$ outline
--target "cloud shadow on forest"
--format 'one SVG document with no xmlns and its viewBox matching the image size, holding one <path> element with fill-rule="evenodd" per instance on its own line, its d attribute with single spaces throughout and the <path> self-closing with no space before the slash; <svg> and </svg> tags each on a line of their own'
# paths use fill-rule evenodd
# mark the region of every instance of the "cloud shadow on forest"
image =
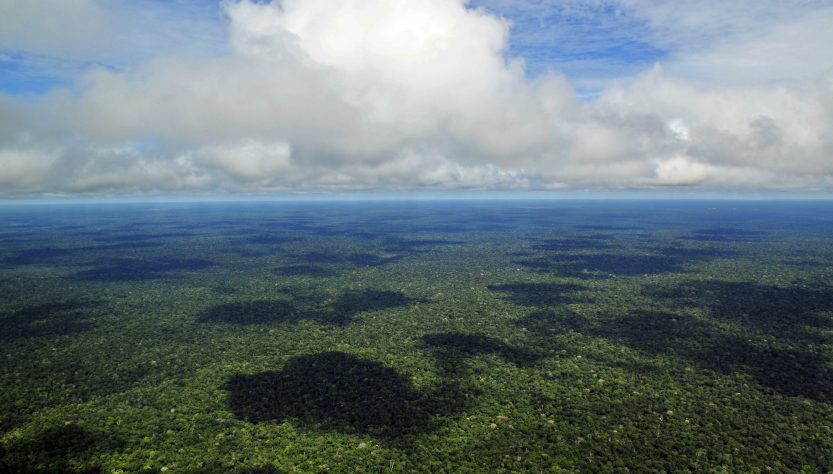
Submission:
<svg viewBox="0 0 833 474">
<path fill-rule="evenodd" d="M 124 281 L 138 281 L 168 278 L 173 274 L 180 272 L 190 272 L 202 270 L 216 265 L 213 261 L 199 258 L 190 258 L 186 259 L 178 258 L 153 259 L 147 258 L 108 258 L 97 260 L 90 269 L 79 272 L 75 277 L 81 280 L 105 282 Z"/>
<path fill-rule="evenodd" d="M 344 292 L 332 301 L 326 304 L 322 300 L 315 298 L 298 297 L 291 300 L 264 300 L 221 304 L 210 308 L 199 317 L 199 322 L 214 323 L 226 323 L 243 325 L 254 324 L 276 324 L 293 323 L 303 320 L 311 320 L 322 324 L 339 325 L 349 324 L 358 314 L 369 311 L 377 311 L 411 305 L 419 301 L 399 292 L 378 290 L 365 290 Z"/>
<path fill-rule="evenodd" d="M 94 473 L 103 472 L 103 467 L 91 466 L 79 469 L 75 467 L 76 463 L 85 464 L 97 455 L 122 449 L 125 444 L 122 439 L 110 433 L 96 433 L 85 429 L 75 424 L 62 426 L 48 429 L 40 433 L 33 439 L 22 439 L 0 446 L 0 472 L 19 473 Z"/>
<path fill-rule="evenodd" d="M 399 443 L 419 434 L 436 429 L 436 416 L 453 414 L 461 411 L 464 406 L 462 393 L 452 382 L 424 391 L 414 388 L 407 377 L 380 363 L 341 352 L 327 352 L 291 358 L 280 371 L 267 371 L 249 375 L 234 375 L 226 383 L 229 409 L 239 418 L 254 423 L 291 421 L 301 428 L 322 431 L 368 434 L 384 442 Z"/>
<path fill-rule="evenodd" d="M 515 324 L 528 330 L 544 348 L 554 335 L 572 331 L 622 344 L 647 354 L 672 356 L 714 372 L 729 374 L 739 371 L 750 375 L 761 385 L 786 396 L 801 396 L 820 401 L 833 402 L 833 371 L 820 345 L 830 343 L 830 338 L 823 333 L 833 327 L 833 289 L 825 287 L 803 288 L 785 288 L 747 283 L 713 281 L 693 284 L 648 289 L 649 295 L 682 308 L 706 308 L 709 318 L 701 318 L 682 313 L 669 313 L 657 311 L 632 311 L 620 316 L 594 318 L 554 311 L 538 311 L 518 320 Z"/>
<path fill-rule="evenodd" d="M 0 325 L 4 326 L 0 336 L 0 340 L 12 340 L 17 338 L 38 337 L 44 337 L 74 334 L 92 329 L 92 324 L 88 321 L 89 315 L 86 311 L 98 305 L 97 303 L 82 301 L 67 301 L 46 303 L 30 306 L 16 311 L 6 312 L 0 311 Z"/>
</svg>

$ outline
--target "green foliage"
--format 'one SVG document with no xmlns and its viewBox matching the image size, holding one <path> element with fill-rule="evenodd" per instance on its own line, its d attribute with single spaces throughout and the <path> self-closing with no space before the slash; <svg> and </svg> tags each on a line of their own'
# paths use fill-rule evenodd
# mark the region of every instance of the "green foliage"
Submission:
<svg viewBox="0 0 833 474">
<path fill-rule="evenodd" d="M 368 472 L 824 472 L 833 469 L 833 221 L 816 204 L 678 203 L 518 203 L 433 204 L 175 205 L 144 207 L 0 210 L 0 450 L 0 472 L 188 472 L 195 473 Z"/>
</svg>

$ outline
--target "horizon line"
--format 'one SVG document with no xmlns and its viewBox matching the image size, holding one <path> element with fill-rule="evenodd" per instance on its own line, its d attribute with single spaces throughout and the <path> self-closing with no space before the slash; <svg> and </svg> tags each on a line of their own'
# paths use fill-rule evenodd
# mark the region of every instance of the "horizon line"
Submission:
<svg viewBox="0 0 833 474">
<path fill-rule="evenodd" d="M 124 204 L 253 203 L 286 202 L 396 202 L 445 201 L 652 201 L 833 201 L 833 193 L 827 192 L 748 191 L 720 192 L 715 191 L 679 192 L 659 192 L 639 190 L 624 191 L 514 192 L 471 192 L 419 193 L 377 192 L 288 194 L 274 195 L 187 195 L 117 196 L 49 196 L 10 198 L 0 198 L 0 207 L 47 205 L 67 205 Z"/>
</svg>

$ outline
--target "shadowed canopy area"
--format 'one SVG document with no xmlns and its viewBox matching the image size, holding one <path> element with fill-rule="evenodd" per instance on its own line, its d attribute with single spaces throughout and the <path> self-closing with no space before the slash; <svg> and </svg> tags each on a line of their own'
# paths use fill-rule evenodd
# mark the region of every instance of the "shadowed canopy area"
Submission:
<svg viewBox="0 0 833 474">
<path fill-rule="evenodd" d="M 737 371 L 748 373 L 762 385 L 785 395 L 802 396 L 816 400 L 833 401 L 833 371 L 829 366 L 829 360 L 817 350 L 807 347 L 802 343 L 770 343 L 757 339 L 751 339 L 750 335 L 727 330 L 714 323 L 691 317 L 648 312 L 631 314 L 598 323 L 589 333 L 594 336 L 607 338 L 648 353 L 674 355 L 707 369 L 728 374 Z"/>
<path fill-rule="evenodd" d="M 296 261 L 309 264 L 349 264 L 360 267 L 371 267 L 382 266 L 399 261 L 403 257 L 396 255 L 383 256 L 367 253 L 356 253 L 344 254 L 333 252 L 307 252 L 296 257 Z"/>
<path fill-rule="evenodd" d="M 622 225 L 616 224 L 579 224 L 577 225 L 573 225 L 574 228 L 579 229 L 591 231 L 610 231 L 614 232 L 627 231 L 638 231 L 646 229 L 644 226 L 621 224 Z"/>
<path fill-rule="evenodd" d="M 85 247 L 79 250 L 93 251 L 112 250 L 146 249 L 162 247 L 166 244 L 161 242 L 147 241 L 127 241 L 104 245 L 100 245 L 89 247 Z"/>
<path fill-rule="evenodd" d="M 393 439 L 431 430 L 433 416 L 461 408 L 460 394 L 449 386 L 424 394 L 412 387 L 407 377 L 382 364 L 341 352 L 327 352 L 291 358 L 282 370 L 234 376 L 226 383 L 229 409 L 238 417 L 251 422 L 281 422 L 290 420 L 302 427 L 317 430 L 331 430 L 369 434 L 385 439 Z"/>
<path fill-rule="evenodd" d="M 444 246 L 449 245 L 460 245 L 465 243 L 463 241 L 455 240 L 431 239 L 424 238 L 422 239 L 411 239 L 389 238 L 384 241 L 383 246 L 385 251 L 390 252 L 409 254 L 426 252 L 427 248 Z"/>
<path fill-rule="evenodd" d="M 108 235 L 95 238 L 95 241 L 108 243 L 111 242 L 138 242 L 156 239 L 181 238 L 193 237 L 199 235 L 191 232 L 163 232 L 159 233 L 141 233 L 119 234 Z"/>
<path fill-rule="evenodd" d="M 198 317 L 200 322 L 244 324 L 266 324 L 297 321 L 303 319 L 318 319 L 318 314 L 314 312 L 306 312 L 291 302 L 287 301 L 262 301 L 236 302 L 218 305 L 211 308 Z"/>
<path fill-rule="evenodd" d="M 702 247 L 688 247 L 674 244 L 673 246 L 661 247 L 656 250 L 664 256 L 671 258 L 678 262 L 695 261 L 706 261 L 719 258 L 735 257 L 739 252 L 729 249 L 712 246 Z"/>
<path fill-rule="evenodd" d="M 109 258 L 96 261 L 91 269 L 85 270 L 76 274 L 76 278 L 83 280 L 104 282 L 123 281 L 136 281 L 157 279 L 169 277 L 171 273 L 198 271 L 214 266 L 214 262 L 204 259 L 197 258 L 183 259 L 174 258 L 158 259 L 128 258 Z"/>
<path fill-rule="evenodd" d="M 48 429 L 31 438 L 23 438 L 0 446 L 0 473 L 50 473 L 91 474 L 105 471 L 94 464 L 91 460 L 95 455 L 121 449 L 124 443 L 121 439 L 111 434 L 95 433 L 74 424 L 69 424 L 62 426 Z"/>
<path fill-rule="evenodd" d="M 62 257 L 68 256 L 74 253 L 77 249 L 68 248 L 46 247 L 34 248 L 22 250 L 16 255 L 3 259 L 4 263 L 15 266 L 20 265 L 26 265 L 50 263 Z"/>
<path fill-rule="evenodd" d="M 501 298 L 511 303 L 526 306 L 538 307 L 541 306 L 555 306 L 576 301 L 578 298 L 575 293 L 585 288 L 576 284 L 556 283 L 505 283 L 507 284 L 491 285 L 487 287 L 492 291 L 503 294 Z"/>
<path fill-rule="evenodd" d="M 513 261 L 517 264 L 537 272 L 583 279 L 603 279 L 620 276 L 638 276 L 648 274 L 675 273 L 692 271 L 687 266 L 691 264 L 736 256 L 737 251 L 717 243 L 696 244 L 677 241 L 670 243 L 658 241 L 652 242 L 647 250 L 652 253 L 616 253 L 611 245 L 603 239 L 583 239 L 551 240 L 543 241 L 533 247 L 538 253 L 518 252 L 513 255 L 524 258 Z M 586 253 L 594 250 L 601 252 Z"/>
<path fill-rule="evenodd" d="M 611 237 L 595 234 L 593 235 L 581 238 L 577 237 L 573 238 L 549 239 L 537 241 L 531 248 L 540 251 L 563 251 L 586 250 L 599 250 L 609 248 L 610 244 L 606 241 Z"/>
<path fill-rule="evenodd" d="M 664 256 L 644 255 L 626 255 L 600 254 L 583 256 L 575 260 L 566 258 L 561 267 L 561 272 L 571 276 L 584 275 L 588 273 L 599 274 L 603 276 L 624 275 L 629 276 L 645 274 L 676 272 L 682 270 L 681 261 Z"/>
<path fill-rule="evenodd" d="M 293 277 L 300 276 L 316 278 L 338 276 L 339 273 L 332 269 L 325 266 L 322 266 L 299 264 L 287 265 L 279 267 L 273 270 L 273 273 L 278 276 L 289 276 Z"/>
<path fill-rule="evenodd" d="M 764 235 L 763 232 L 751 230 L 734 228 L 719 227 L 696 230 L 689 235 L 682 238 L 688 240 L 708 242 L 747 242 L 757 240 Z"/>
<path fill-rule="evenodd" d="M 26 249 L 18 251 L 16 255 L 4 258 L 2 262 L 8 265 L 14 266 L 29 265 L 53 265 L 62 263 L 62 258 L 84 253 L 93 253 L 101 251 L 115 250 L 148 249 L 163 247 L 165 244 L 161 242 L 149 241 L 142 239 L 130 240 L 132 239 L 115 239 L 113 243 L 99 244 L 91 246 L 75 247 L 46 247 Z M 107 242 L 111 242 L 105 239 L 96 239 L 96 241 Z"/>
<path fill-rule="evenodd" d="M 0 312 L 0 324 L 3 328 L 0 332 L 0 340 L 10 340 L 22 337 L 37 337 L 65 335 L 86 331 L 92 328 L 92 324 L 88 321 L 89 315 L 86 310 L 93 308 L 98 303 L 81 301 L 68 301 L 64 302 L 54 302 L 31 306 L 12 312 Z"/>
<path fill-rule="evenodd" d="M 416 303 L 417 300 L 409 297 L 400 292 L 368 289 L 370 290 L 344 292 L 331 305 L 330 311 L 338 315 L 349 317 L 365 311 L 377 311 L 394 308 L 407 306 Z"/>
<path fill-rule="evenodd" d="M 393 255 L 383 256 L 365 253 L 353 253 L 346 258 L 346 262 L 359 267 L 374 267 L 386 265 L 400 261 L 402 257 L 398 255 Z"/>
<path fill-rule="evenodd" d="M 620 316 L 593 318 L 562 311 L 539 311 L 517 321 L 516 325 L 527 329 L 538 338 L 539 348 L 550 347 L 553 336 L 572 331 L 622 344 L 647 354 L 671 356 L 706 369 L 725 374 L 740 372 L 750 375 L 761 385 L 784 395 L 797 396 L 828 402 L 833 401 L 833 368 L 824 346 L 830 340 L 817 330 L 831 327 L 829 308 L 830 298 L 826 291 L 779 288 L 731 283 L 722 286 L 719 282 L 709 282 L 703 286 L 695 285 L 663 290 L 662 295 L 677 294 L 681 304 L 703 304 L 712 313 L 707 319 L 688 315 L 653 311 L 630 312 Z M 797 300 L 806 302 L 806 306 L 796 305 Z M 737 323 L 739 327 L 724 324 Z"/>
<path fill-rule="evenodd" d="M 253 244 L 266 245 L 279 245 L 299 240 L 295 237 L 282 235 L 270 234 L 259 234 L 246 238 L 245 242 Z"/>
<path fill-rule="evenodd" d="M 245 229 L 230 227 L 227 233 L 229 235 L 227 251 L 245 257 L 259 257 L 272 255 L 279 251 L 282 245 L 288 243 L 298 241 L 298 237 L 273 233 L 256 233 L 249 235 L 251 230 L 247 228 Z"/>
<path fill-rule="evenodd" d="M 199 321 L 215 323 L 250 324 L 270 324 L 291 323 L 303 320 L 311 320 L 324 324 L 345 325 L 351 322 L 358 314 L 368 311 L 377 311 L 410 305 L 418 301 L 398 292 L 377 290 L 345 292 L 328 304 L 324 304 L 320 298 L 310 297 L 297 297 L 291 300 L 266 300 L 228 303 L 215 306 L 209 309 L 199 317 Z"/>
<path fill-rule="evenodd" d="M 495 355 L 518 366 L 528 366 L 533 364 L 541 355 L 516 347 L 492 337 L 482 335 L 451 332 L 424 335 L 422 339 L 423 346 L 433 351 L 439 367 L 445 373 L 455 374 L 465 369 L 465 363 L 466 359 L 484 354 L 489 355 Z"/>
<path fill-rule="evenodd" d="M 687 260 L 665 255 L 641 255 L 605 254 L 599 253 L 597 254 L 559 254 L 515 261 L 515 263 L 539 272 L 549 273 L 560 276 L 584 279 L 601 279 L 619 276 L 633 276 L 647 274 L 678 272 L 684 270 L 683 265 Z"/>
<path fill-rule="evenodd" d="M 0 260 L 37 248 L 69 249 L 70 254 L 31 254 L 44 264 L 0 267 L 0 472 L 161 472 L 173 473 L 376 472 L 766 472 L 827 472 L 833 464 L 833 437 L 827 436 L 833 419 L 833 211 L 827 227 L 808 231 L 791 227 L 794 206 L 771 218 L 772 204 L 761 205 L 755 223 L 706 221 L 707 202 L 682 213 L 678 204 L 493 201 L 471 203 L 309 203 L 146 205 L 134 212 L 116 205 L 97 221 L 70 206 L 60 206 L 52 212 L 88 234 L 47 226 L 41 231 L 1 229 L 22 239 L 0 250 Z M 582 278 L 562 277 L 558 270 L 604 256 L 665 258 L 680 271 L 607 277 L 599 271 Z M 134 261 L 148 279 L 87 282 L 74 277 L 78 272 Z M 717 226 L 767 231 L 751 242 L 693 241 L 682 237 Z M 106 235 L 159 234 L 174 231 L 171 223 L 191 224 L 195 238 L 95 240 Z M 295 212 L 333 236 L 308 235 L 286 223 Z M 621 224 L 646 222 L 644 231 L 587 228 L 584 236 L 576 224 Z M 410 229 L 456 223 L 465 233 L 413 233 Z M 195 257 L 216 263 L 201 270 L 176 270 L 176 264 Z M 246 242 L 262 236 L 295 236 L 289 244 Z M 402 259 L 382 266 L 356 266 L 359 254 L 372 263 L 395 256 Z M 544 271 L 531 272 L 511 260 L 539 260 Z M 125 444 L 110 450 L 99 438 L 111 433 Z M 605 218 L 600 214 L 619 215 L 617 208 L 634 211 L 625 219 Z M 498 234 L 473 230 L 490 225 L 510 229 Z M 203 223 L 224 217 L 233 224 L 219 228 Z M 781 219 L 783 229 L 764 227 L 767 219 Z"/>
<path fill-rule="evenodd" d="M 830 337 L 823 337 L 821 330 L 833 328 L 833 288 L 817 284 L 803 287 L 793 286 L 782 287 L 745 282 L 709 281 L 670 287 L 656 287 L 645 290 L 648 295 L 657 299 L 669 301 L 676 305 L 687 307 L 706 307 L 714 318 L 744 325 L 747 329 L 801 342 L 830 342 Z"/>
</svg>

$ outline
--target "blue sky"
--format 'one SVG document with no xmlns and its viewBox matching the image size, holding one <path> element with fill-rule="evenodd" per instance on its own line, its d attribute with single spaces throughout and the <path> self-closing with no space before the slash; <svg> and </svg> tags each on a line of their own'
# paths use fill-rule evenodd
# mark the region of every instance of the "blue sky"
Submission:
<svg viewBox="0 0 833 474">
<path fill-rule="evenodd" d="M 73 59 L 66 59 L 46 56 L 19 51 L 6 50 L 0 53 L 0 91 L 17 96 L 40 95 L 57 88 L 72 88 L 74 80 L 84 71 L 94 67 L 113 67 L 111 64 Z"/>
<path fill-rule="evenodd" d="M 827 193 L 833 185 L 833 0 L 692 0 L 685 2 L 646 0 L 53 0 L 6 0 L 0 3 L 0 197 L 191 195 L 272 195 L 315 193 L 494 193 L 585 192 L 730 192 Z"/>
<path fill-rule="evenodd" d="M 829 13 L 833 0 L 793 0 L 777 2 L 755 2 L 740 0 L 735 2 L 697 1 L 686 3 L 614 0 L 470 0 L 468 8 L 483 8 L 511 21 L 511 33 L 507 57 L 524 59 L 529 77 L 555 71 L 566 75 L 583 98 L 593 98 L 614 81 L 634 76 L 658 63 L 675 61 L 680 56 L 705 51 L 722 43 L 730 46 L 766 33 L 781 24 L 812 15 L 820 9 Z M 43 93 L 57 86 L 70 86 L 82 72 L 94 66 L 121 69 L 161 55 L 184 51 L 196 54 L 218 55 L 227 53 L 228 18 L 219 0 L 99 0 L 95 2 L 107 8 L 112 28 L 108 38 L 87 38 L 92 42 L 67 55 L 38 50 L 40 45 L 22 47 L 14 42 L 0 41 L 0 91 L 12 94 Z M 805 60 L 794 73 L 790 66 L 780 73 L 767 71 L 762 76 L 779 80 L 806 74 L 807 63 L 812 63 L 816 55 Z M 826 34 L 808 35 L 807 49 L 823 47 Z M 702 71 L 684 70 L 680 70 L 702 79 Z M 759 68 L 748 75 L 753 78 L 762 74 Z M 810 67 L 816 73 L 826 66 Z"/>
<path fill-rule="evenodd" d="M 615 79 L 634 75 L 664 58 L 668 52 L 647 41 L 649 28 L 644 20 L 637 18 L 609 3 L 587 6 L 580 9 L 570 8 L 567 2 L 537 2 L 530 4 L 489 0 L 476 0 L 469 3 L 471 8 L 485 8 L 511 21 L 512 25 L 508 56 L 525 60 L 527 75 L 534 76 L 553 71 L 560 71 L 571 79 L 582 96 L 595 97 L 606 84 Z M 144 0 L 131 4 L 115 1 L 124 16 L 137 16 L 137 10 L 148 9 L 154 12 L 154 18 L 164 18 L 153 31 L 165 31 L 164 42 L 146 36 L 120 52 L 101 52 L 75 58 L 57 57 L 4 47 L 0 55 L 0 90 L 10 94 L 41 94 L 59 86 L 71 87 L 75 78 L 90 67 L 123 68 L 139 61 L 183 47 L 203 53 L 222 53 L 225 48 L 227 18 L 217 0 L 174 1 Z M 183 23 L 189 26 L 181 31 Z M 143 28 L 139 23 L 134 29 Z M 198 36 L 194 29 L 201 29 Z"/>
<path fill-rule="evenodd" d="M 218 0 L 103 0 L 94 2 L 102 7 L 107 25 L 89 36 L 75 35 L 68 43 L 74 47 L 67 48 L 53 47 L 48 42 L 11 40 L 0 41 L 0 91 L 12 94 L 41 94 L 57 87 L 72 87 L 77 78 L 89 69 L 98 67 L 119 70 L 160 55 L 180 51 L 203 54 L 222 54 L 226 51 L 227 19 Z M 29 15 L 15 27 L 24 28 L 27 21 L 40 23 L 51 29 L 63 27 L 59 12 L 44 11 Z M 55 3 L 67 3 L 67 10 L 83 10 L 69 3 L 59 0 Z M 12 11 L 17 0 L 9 0 L 12 4 L 8 8 Z M 61 41 L 60 34 L 53 41 Z M 76 3 L 82 6 L 85 0 Z M 51 35 L 46 35 L 47 39 L 52 40 Z M 97 24 L 92 30 L 99 29 Z"/>
<path fill-rule="evenodd" d="M 524 59 L 529 77 L 555 71 L 565 74 L 582 95 L 595 96 L 613 81 L 638 74 L 656 63 L 675 60 L 677 56 L 709 49 L 710 44 L 734 43 L 766 33 L 780 25 L 821 11 L 830 12 L 833 0 L 795 0 L 776 2 L 721 2 L 700 0 L 686 3 L 614 0 L 470 0 L 468 8 L 484 8 L 510 21 L 512 25 L 507 57 Z M 184 51 L 192 53 L 214 55 L 227 53 L 228 18 L 220 0 L 96 0 L 85 0 L 76 3 L 97 3 L 106 11 L 111 24 L 106 37 L 74 38 L 69 44 L 89 42 L 64 55 L 65 51 L 50 51 L 42 44 L 21 44 L 0 35 L 0 91 L 12 94 L 43 93 L 57 86 L 69 86 L 83 72 L 95 66 L 118 69 L 161 55 Z M 819 34 L 806 44 L 809 49 L 822 46 L 826 36 Z M 25 21 L 43 21 L 42 16 L 32 15 L 14 28 L 26 28 Z M 61 27 L 62 23 L 53 18 L 44 25 L 51 28 L 51 22 Z M 11 12 L 21 0 L 9 0 Z M 803 68 L 795 73 L 786 72 L 787 76 L 805 73 Z M 15 15 L 9 13 L 8 27 Z M 814 72 L 830 65 L 819 65 Z M 765 76 L 780 76 L 773 71 Z M 70 5 L 74 2 L 58 1 Z"/>
<path fill-rule="evenodd" d="M 533 76 L 552 71 L 558 71 L 569 77 L 580 94 L 594 98 L 611 80 L 635 75 L 665 58 L 667 51 L 650 42 L 650 28 L 646 21 L 611 3 L 588 5 L 577 8 L 568 2 L 511 2 L 488 0 L 480 0 L 470 3 L 474 7 L 487 8 L 512 21 L 511 38 L 509 52 L 511 56 L 523 58 L 529 75 Z"/>
</svg>

